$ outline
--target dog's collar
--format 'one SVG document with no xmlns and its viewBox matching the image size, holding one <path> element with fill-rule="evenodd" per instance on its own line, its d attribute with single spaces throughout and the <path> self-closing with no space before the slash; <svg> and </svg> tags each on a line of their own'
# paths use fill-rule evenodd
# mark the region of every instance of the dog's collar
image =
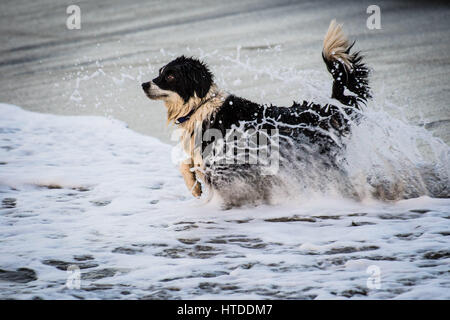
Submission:
<svg viewBox="0 0 450 320">
<path fill-rule="evenodd" d="M 195 111 L 196 111 L 203 105 L 207 102 L 211 100 L 212 98 L 210 97 L 202 102 L 198 107 L 191 110 L 187 115 L 176 119 L 175 124 L 178 125 L 183 123 L 190 119 L 190 118 Z"/>
<path fill-rule="evenodd" d="M 198 108 L 194 109 L 192 109 L 186 116 L 182 117 L 176 119 L 175 124 L 181 124 L 187 121 L 188 120 L 189 120 L 192 115 Z"/>
</svg>

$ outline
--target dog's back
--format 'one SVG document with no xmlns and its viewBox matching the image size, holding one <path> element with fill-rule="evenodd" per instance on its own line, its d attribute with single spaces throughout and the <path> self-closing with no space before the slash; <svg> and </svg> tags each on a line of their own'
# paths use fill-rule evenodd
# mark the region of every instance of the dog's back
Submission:
<svg viewBox="0 0 450 320">
<path fill-rule="evenodd" d="M 238 127 L 242 130 L 254 129 L 259 130 L 266 130 L 277 129 L 281 135 L 305 142 L 305 138 L 309 143 L 322 143 L 324 153 L 329 149 L 329 145 L 338 143 L 337 138 L 349 133 L 351 121 L 357 119 L 361 113 L 361 106 L 371 97 L 368 82 L 369 70 L 363 62 L 359 52 L 350 54 L 351 46 L 342 31 L 342 27 L 333 20 L 325 37 L 322 57 L 333 79 L 332 97 L 339 101 L 342 105 L 328 104 L 324 106 L 306 101 L 299 103 L 295 101 L 291 107 L 279 107 L 271 105 L 261 105 L 233 95 L 229 95 L 219 110 L 209 119 L 205 121 L 203 130 L 210 129 L 215 129 L 220 131 L 224 137 L 231 128 Z M 345 94 L 345 88 L 351 92 L 350 96 Z"/>
</svg>

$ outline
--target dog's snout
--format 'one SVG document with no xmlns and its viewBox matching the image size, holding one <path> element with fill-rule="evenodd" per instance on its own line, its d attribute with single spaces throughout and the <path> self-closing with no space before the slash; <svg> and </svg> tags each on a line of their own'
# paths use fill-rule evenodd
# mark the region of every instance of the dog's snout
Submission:
<svg viewBox="0 0 450 320">
<path fill-rule="evenodd" d="M 147 91 L 150 87 L 150 82 L 145 82 L 147 83 L 142 83 L 142 87 L 144 91 Z"/>
</svg>

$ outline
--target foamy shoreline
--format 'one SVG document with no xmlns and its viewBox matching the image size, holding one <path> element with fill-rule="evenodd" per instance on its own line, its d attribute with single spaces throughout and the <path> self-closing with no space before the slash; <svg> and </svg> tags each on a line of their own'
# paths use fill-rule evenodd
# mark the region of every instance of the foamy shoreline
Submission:
<svg viewBox="0 0 450 320">
<path fill-rule="evenodd" d="M 222 210 L 217 202 L 204 204 L 190 197 L 178 172 L 170 160 L 170 146 L 150 137 L 135 133 L 119 121 L 98 117 L 79 117 L 48 115 L 28 112 L 14 106 L 0 104 L 0 199 L 0 298 L 5 299 L 137 299 L 141 298 L 158 299 L 341 299 L 345 298 L 372 299 L 449 299 L 450 279 L 448 275 L 450 215 L 450 199 L 435 199 L 423 197 L 395 202 L 382 202 L 371 200 L 356 202 L 339 197 L 300 195 L 298 201 L 272 206 Z M 68 288 L 69 267 L 79 270 L 81 277 L 80 288 Z M 373 267 L 379 268 L 382 286 L 378 289 L 366 285 Z"/>
</svg>

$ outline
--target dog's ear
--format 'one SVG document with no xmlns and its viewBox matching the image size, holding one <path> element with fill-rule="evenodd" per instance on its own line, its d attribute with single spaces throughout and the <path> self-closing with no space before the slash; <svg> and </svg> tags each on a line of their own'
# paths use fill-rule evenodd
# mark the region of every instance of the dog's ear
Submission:
<svg viewBox="0 0 450 320">
<path fill-rule="evenodd" d="M 192 59 L 191 67 L 193 72 L 190 73 L 191 80 L 194 85 L 194 90 L 199 98 L 204 98 L 208 92 L 212 84 L 212 75 L 208 68 L 206 64 L 196 59 Z"/>
<path fill-rule="evenodd" d="M 198 97 L 203 98 L 205 97 L 209 90 L 211 86 L 211 77 L 209 73 L 209 71 L 202 71 L 201 73 L 200 71 L 199 79 L 196 80 L 197 83 L 196 88 L 196 92 Z"/>
</svg>

